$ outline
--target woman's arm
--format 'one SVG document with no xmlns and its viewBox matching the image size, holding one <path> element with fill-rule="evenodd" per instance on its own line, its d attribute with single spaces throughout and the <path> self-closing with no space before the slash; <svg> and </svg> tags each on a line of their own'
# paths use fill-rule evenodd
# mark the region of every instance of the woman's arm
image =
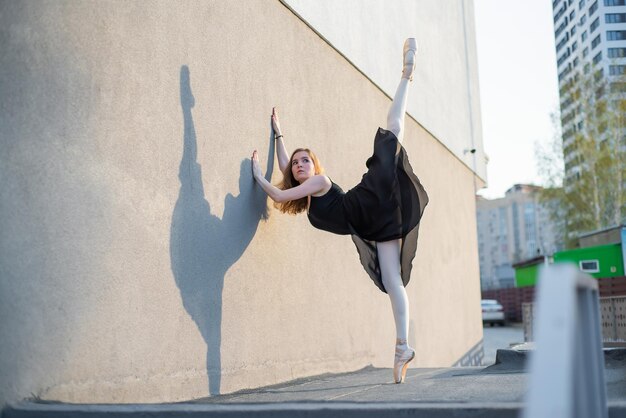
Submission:
<svg viewBox="0 0 626 418">
<path fill-rule="evenodd" d="M 279 120 L 275 108 L 273 108 L 271 117 L 272 121 L 272 125 L 276 139 L 275 146 L 279 165 L 279 169 L 283 172 L 289 165 L 289 156 L 286 150 L 284 143 L 283 137 L 281 132 Z"/>
<path fill-rule="evenodd" d="M 254 178 L 269 197 L 274 201 L 278 203 L 295 200 L 320 192 L 326 187 L 330 185 L 330 180 L 324 175 L 317 175 L 313 176 L 298 186 L 285 190 L 281 190 L 274 186 L 264 178 L 259 165 L 257 151 L 255 150 L 252 157 L 252 169 Z"/>
</svg>

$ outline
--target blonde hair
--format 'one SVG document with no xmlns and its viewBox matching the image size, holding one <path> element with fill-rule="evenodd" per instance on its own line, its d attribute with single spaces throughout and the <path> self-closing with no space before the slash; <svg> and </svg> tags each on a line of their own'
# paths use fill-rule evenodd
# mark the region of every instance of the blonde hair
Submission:
<svg viewBox="0 0 626 418">
<path fill-rule="evenodd" d="M 292 161 L 295 154 L 302 151 L 307 152 L 311 159 L 314 165 L 314 175 L 323 174 L 324 170 L 315 154 L 309 148 L 298 148 L 290 155 L 289 164 L 282 173 L 283 175 L 283 180 L 276 186 L 283 191 L 297 186 L 300 184 L 293 175 L 292 170 Z M 278 203 L 274 203 L 274 206 L 283 213 L 286 213 L 294 215 L 303 212 L 307 209 L 308 202 L 308 198 L 306 195 L 305 197 L 295 200 Z"/>
</svg>

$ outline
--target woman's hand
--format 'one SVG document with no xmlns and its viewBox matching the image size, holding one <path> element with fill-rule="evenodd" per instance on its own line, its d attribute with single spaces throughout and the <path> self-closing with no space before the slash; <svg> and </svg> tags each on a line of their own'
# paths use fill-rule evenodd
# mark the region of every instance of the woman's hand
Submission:
<svg viewBox="0 0 626 418">
<path fill-rule="evenodd" d="M 263 176 L 259 163 L 258 154 L 256 150 L 254 150 L 251 160 L 253 177 L 256 179 Z"/>
<path fill-rule="evenodd" d="M 281 132 L 279 120 L 275 107 L 273 107 L 272 112 L 271 118 L 272 122 L 272 127 L 276 136 L 281 135 Z"/>
</svg>

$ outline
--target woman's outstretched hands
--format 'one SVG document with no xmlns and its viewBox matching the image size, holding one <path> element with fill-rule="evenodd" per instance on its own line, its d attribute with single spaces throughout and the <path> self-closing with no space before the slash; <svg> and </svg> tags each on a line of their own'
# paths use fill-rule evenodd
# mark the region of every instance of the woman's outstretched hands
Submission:
<svg viewBox="0 0 626 418">
<path fill-rule="evenodd" d="M 264 175 L 263 174 L 260 167 L 259 162 L 257 150 L 254 150 L 251 160 L 252 169 L 252 173 L 254 178 L 262 177 Z"/>
<path fill-rule="evenodd" d="M 280 126 L 278 115 L 275 107 L 273 107 L 272 112 L 271 118 L 272 122 L 272 127 L 276 136 L 281 135 L 281 131 Z"/>
</svg>

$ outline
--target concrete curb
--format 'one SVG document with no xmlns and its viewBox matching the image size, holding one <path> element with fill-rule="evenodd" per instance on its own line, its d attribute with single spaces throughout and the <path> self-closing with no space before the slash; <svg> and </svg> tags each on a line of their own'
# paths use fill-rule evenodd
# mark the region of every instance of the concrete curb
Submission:
<svg viewBox="0 0 626 418">
<path fill-rule="evenodd" d="M 496 352 L 496 358 L 494 364 L 486 367 L 483 372 L 498 371 L 524 371 L 527 362 L 534 349 L 528 349 L 520 347 L 521 348 L 505 349 L 498 349 Z M 613 368 L 626 367 L 626 349 L 622 348 L 604 348 L 603 350 L 605 365 L 606 368 Z"/>
<path fill-rule="evenodd" d="M 132 405 L 77 405 L 23 402 L 6 408 L 1 418 L 125 418 L 132 417 L 153 418 L 162 418 L 229 417 L 282 418 L 293 417 L 319 418 L 326 417 L 367 418 L 382 417 L 448 418 L 453 417 L 512 418 L 517 417 L 522 407 L 522 403 L 448 403 L 444 404 L 426 403 L 329 403 L 322 402 L 267 404 L 156 404 Z M 626 401 L 609 402 L 609 418 L 626 418 Z"/>
<path fill-rule="evenodd" d="M 344 417 L 348 418 L 401 417 L 431 418 L 464 417 L 509 418 L 517 417 L 522 404 L 502 403 L 471 403 L 448 403 L 444 404 L 428 403 L 363 403 L 321 402 L 262 404 L 172 404 L 128 405 L 87 405 L 45 404 L 24 402 L 5 409 L 2 418 L 121 418 L 136 417 L 149 418 L 153 417 L 166 418 L 224 417 L 291 418 Z"/>
</svg>

